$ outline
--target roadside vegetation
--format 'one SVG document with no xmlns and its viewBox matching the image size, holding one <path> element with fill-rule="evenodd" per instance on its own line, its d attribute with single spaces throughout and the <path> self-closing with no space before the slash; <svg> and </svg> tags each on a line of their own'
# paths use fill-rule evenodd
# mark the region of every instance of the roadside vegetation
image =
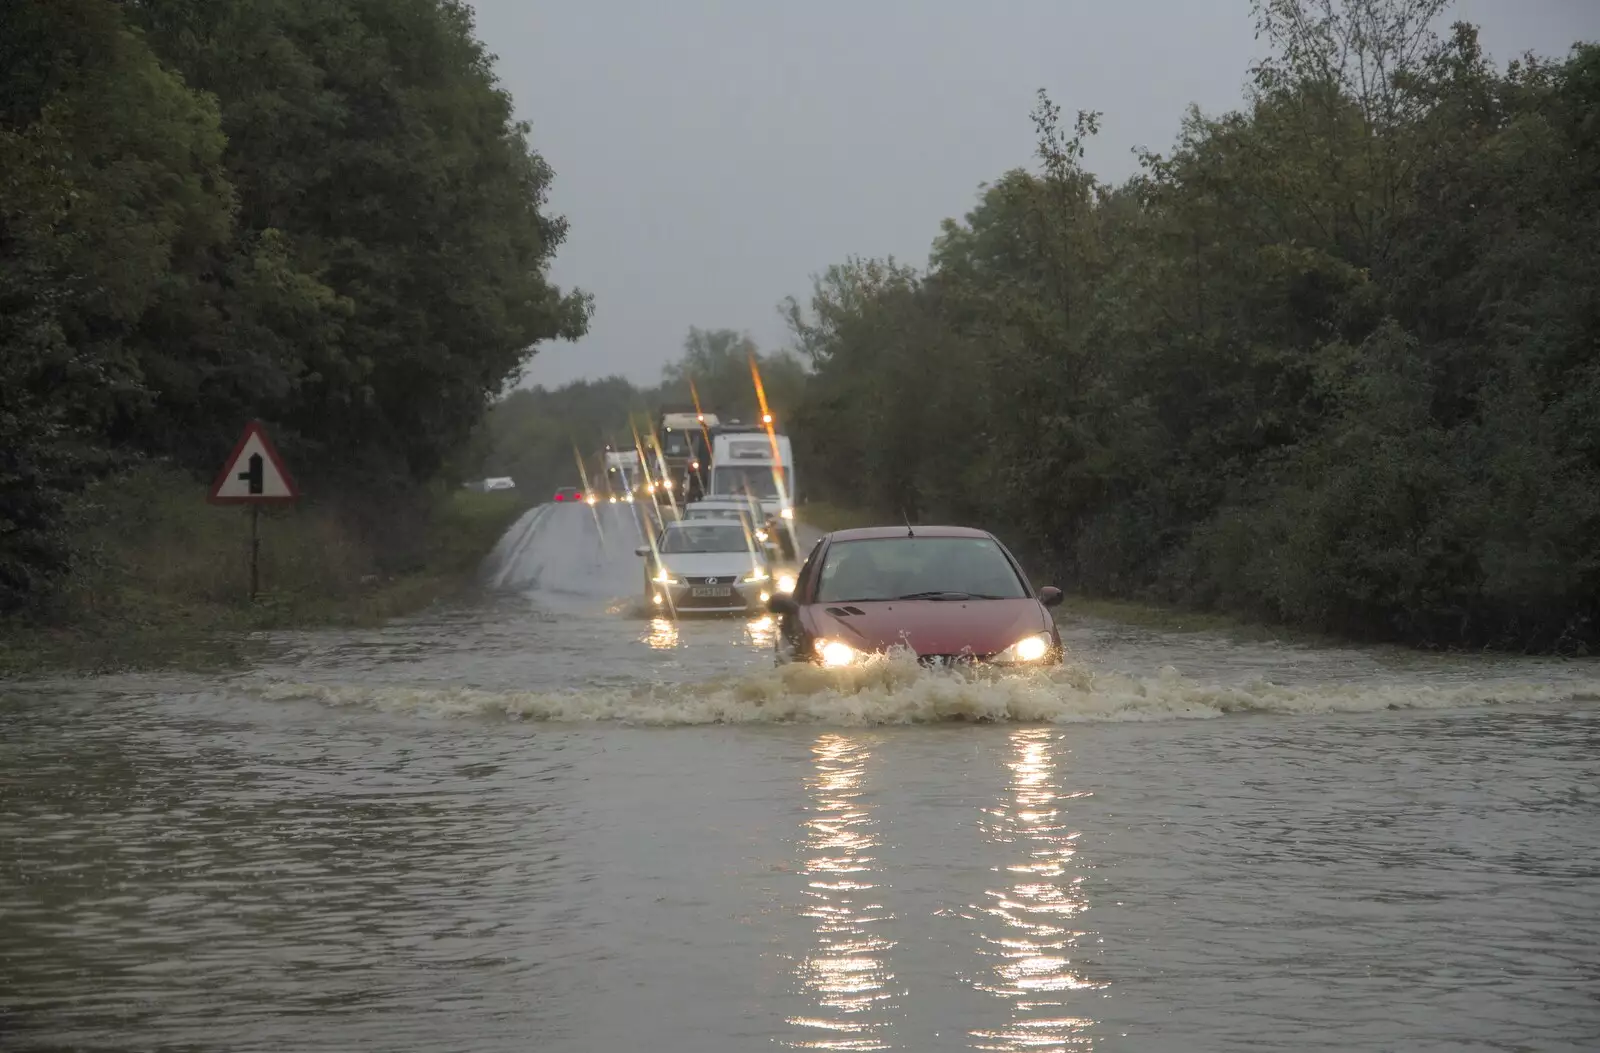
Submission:
<svg viewBox="0 0 1600 1053">
<path fill-rule="evenodd" d="M 120 625 L 209 624 L 235 585 L 242 551 L 226 548 L 240 519 L 204 505 L 204 490 L 248 418 L 262 419 L 310 501 L 268 518 L 269 602 L 240 615 L 246 622 L 404 607 L 394 593 L 374 594 L 363 582 L 452 573 L 460 553 L 416 542 L 492 516 L 455 492 L 476 426 L 540 342 L 582 335 L 592 308 L 586 294 L 557 290 L 545 277 L 566 225 L 543 210 L 552 171 L 531 147 L 459 0 L 242 0 L 218 4 L 173 0 L 58 0 L 0 4 L 0 630 L 104 634 Z M 399 511 L 408 525 L 397 539 L 368 530 Z"/>
<path fill-rule="evenodd" d="M 1600 646 L 1600 275 L 1600 47 L 1585 43 L 1560 59 L 1525 58 L 1497 69 L 1466 24 L 1435 33 L 1444 0 L 1267 0 L 1256 11 L 1276 56 L 1251 72 L 1249 106 L 1217 117 L 1190 111 L 1178 142 L 1121 186 L 1102 184 L 1080 164 L 1099 117 L 1066 118 L 1042 93 L 1035 113 L 1041 170 L 1005 172 L 962 220 L 946 221 L 925 268 L 854 258 L 829 269 L 788 313 L 811 375 L 791 429 L 811 496 L 861 505 L 884 520 L 956 521 L 988 526 L 1030 556 L 1052 580 L 1085 596 L 1170 604 L 1316 631 L 1429 645 L 1581 652 Z"/>
<path fill-rule="evenodd" d="M 236 661 L 250 645 L 240 634 L 271 629 L 374 625 L 470 590 L 486 553 L 530 504 L 516 491 L 479 492 L 433 486 L 380 501 L 368 494 L 352 502 L 321 500 L 295 507 L 261 510 L 258 595 L 250 598 L 249 509 L 205 505 L 206 485 L 174 470 L 146 467 L 127 479 L 91 487 L 83 497 L 88 525 L 76 540 L 74 571 L 26 617 L 14 615 L 0 622 L 0 675 L 63 667 L 85 671 L 224 665 Z"/>
</svg>

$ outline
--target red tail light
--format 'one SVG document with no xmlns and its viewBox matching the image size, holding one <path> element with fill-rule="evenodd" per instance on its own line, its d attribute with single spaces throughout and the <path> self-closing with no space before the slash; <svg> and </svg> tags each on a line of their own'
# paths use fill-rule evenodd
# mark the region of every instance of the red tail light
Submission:
<svg viewBox="0 0 1600 1053">
<path fill-rule="evenodd" d="M 554 500 L 558 502 L 564 500 L 562 493 L 556 493 L 554 496 Z"/>
</svg>

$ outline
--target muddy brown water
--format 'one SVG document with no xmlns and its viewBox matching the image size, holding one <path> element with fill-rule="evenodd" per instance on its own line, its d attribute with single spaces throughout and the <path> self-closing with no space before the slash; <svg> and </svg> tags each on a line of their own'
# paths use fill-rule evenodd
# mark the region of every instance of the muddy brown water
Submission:
<svg viewBox="0 0 1600 1053">
<path fill-rule="evenodd" d="M 843 675 L 774 665 L 766 618 L 673 622 L 643 612 L 636 531 L 623 508 L 536 510 L 495 552 L 487 598 L 376 631 L 280 634 L 265 665 L 227 677 L 152 675 L 0 685 L 0 1050 L 546 1051 L 953 1050 L 1595 1050 L 1600 1032 L 1600 670 L 1592 663 L 1417 656 L 1378 650 L 1291 647 L 1073 623 L 1064 629 L 1073 660 L 1054 674 L 970 681 L 892 663 Z"/>
</svg>

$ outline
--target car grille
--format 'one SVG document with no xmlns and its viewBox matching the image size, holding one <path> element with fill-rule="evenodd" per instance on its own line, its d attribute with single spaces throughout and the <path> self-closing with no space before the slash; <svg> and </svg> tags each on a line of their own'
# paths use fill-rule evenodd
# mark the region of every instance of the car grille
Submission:
<svg viewBox="0 0 1600 1053">
<path fill-rule="evenodd" d="M 963 653 L 961 654 L 945 655 L 929 654 L 919 655 L 917 660 L 920 665 L 931 668 L 945 668 L 970 666 L 987 660 L 991 656 Z"/>
<path fill-rule="evenodd" d="M 686 584 L 695 586 L 720 585 L 732 585 L 737 583 L 737 575 L 732 576 L 717 576 L 699 577 L 685 576 L 683 579 Z"/>
</svg>

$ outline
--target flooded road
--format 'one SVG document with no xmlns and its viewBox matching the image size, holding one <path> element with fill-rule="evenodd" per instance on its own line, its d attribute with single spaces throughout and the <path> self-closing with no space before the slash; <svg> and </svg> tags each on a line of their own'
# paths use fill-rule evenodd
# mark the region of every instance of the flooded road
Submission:
<svg viewBox="0 0 1600 1053">
<path fill-rule="evenodd" d="M 1074 660 L 1054 674 L 973 683 L 900 666 L 841 673 L 775 666 L 766 618 L 673 623 L 644 615 L 637 533 L 623 508 L 535 509 L 494 556 L 490 598 L 376 632 L 285 634 L 271 663 L 235 677 L 146 676 L 0 686 L 0 1050 L 548 1051 L 951 1050 L 1593 1050 L 1600 1031 L 1600 669 L 1591 663 L 1427 658 L 1373 650 L 1315 650 L 1073 624 L 1062 629 Z"/>
</svg>

